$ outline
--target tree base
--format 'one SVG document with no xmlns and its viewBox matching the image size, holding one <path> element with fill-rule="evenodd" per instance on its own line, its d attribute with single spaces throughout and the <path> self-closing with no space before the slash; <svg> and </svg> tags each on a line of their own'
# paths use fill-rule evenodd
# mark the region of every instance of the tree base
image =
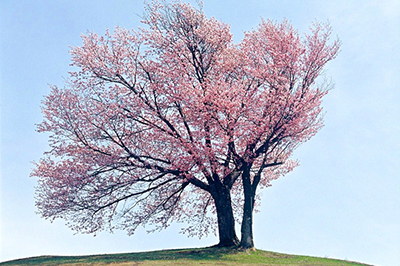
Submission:
<svg viewBox="0 0 400 266">
<path fill-rule="evenodd" d="M 215 245 L 211 246 L 212 248 L 216 247 L 214 248 L 230 247 L 237 248 L 239 247 L 239 242 L 237 239 L 237 241 L 221 242 Z"/>
<path fill-rule="evenodd" d="M 242 251 L 246 251 L 246 253 L 250 255 L 250 252 L 255 252 L 256 250 L 256 248 L 255 247 L 247 248 L 238 247 L 238 249 Z"/>
</svg>

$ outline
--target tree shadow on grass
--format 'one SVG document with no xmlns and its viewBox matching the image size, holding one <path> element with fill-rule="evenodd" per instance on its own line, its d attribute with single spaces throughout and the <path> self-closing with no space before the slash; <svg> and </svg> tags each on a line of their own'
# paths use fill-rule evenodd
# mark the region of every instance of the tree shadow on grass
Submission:
<svg viewBox="0 0 400 266">
<path fill-rule="evenodd" d="M 1 266 L 10 265 L 52 265 L 80 263 L 108 263 L 132 261 L 159 260 L 176 260 L 180 259 L 203 260 L 218 260 L 229 254 L 234 254 L 240 252 L 242 252 L 236 248 L 218 247 L 206 247 L 208 248 L 188 249 L 160 250 L 160 251 L 143 252 L 119 254 L 94 255 L 88 256 L 42 256 L 16 260 L 0 263 Z"/>
</svg>

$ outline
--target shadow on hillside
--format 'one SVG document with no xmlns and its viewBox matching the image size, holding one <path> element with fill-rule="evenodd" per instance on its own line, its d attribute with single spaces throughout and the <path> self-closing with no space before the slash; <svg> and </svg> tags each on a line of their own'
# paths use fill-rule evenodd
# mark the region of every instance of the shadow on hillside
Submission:
<svg viewBox="0 0 400 266">
<path fill-rule="evenodd" d="M 119 254 L 94 255 L 88 256 L 44 256 L 21 259 L 0 263 L 0 265 L 39 265 L 43 264 L 48 265 L 54 265 L 74 263 L 107 263 L 131 261 L 158 260 L 174 260 L 181 259 L 204 260 L 216 260 L 227 254 L 234 254 L 240 252 L 237 248 L 232 248 L 206 247 L 208 248 L 188 249 L 162 250 L 158 251 L 143 252 Z"/>
<path fill-rule="evenodd" d="M 182 259 L 205 260 L 214 260 L 219 259 L 223 256 L 229 254 L 234 254 L 240 252 L 237 248 L 228 248 L 206 247 L 208 248 L 188 249 L 162 250 L 159 251 L 143 252 L 124 254 L 101 255 L 97 256 L 90 257 L 95 260 L 109 260 L 111 261 L 116 260 L 121 261 L 132 260 L 136 261 L 151 260 L 171 260 Z"/>
</svg>

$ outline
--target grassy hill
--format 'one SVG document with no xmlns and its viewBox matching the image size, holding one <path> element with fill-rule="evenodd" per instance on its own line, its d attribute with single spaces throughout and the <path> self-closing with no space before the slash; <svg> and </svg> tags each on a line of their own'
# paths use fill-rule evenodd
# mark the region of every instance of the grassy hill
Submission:
<svg viewBox="0 0 400 266">
<path fill-rule="evenodd" d="M 115 266 L 146 266 L 177 265 L 199 266 L 216 265 L 226 266 L 251 265 L 261 265 L 266 266 L 273 265 L 298 266 L 296 265 L 310 266 L 319 265 L 328 266 L 367 265 L 359 263 L 347 261 L 324 258 L 283 254 L 260 250 L 248 250 L 242 251 L 230 248 L 200 248 L 195 249 L 163 250 L 159 251 L 117 254 L 82 256 L 43 256 L 16 260 L 0 263 L 1 266 L 10 265 L 46 265 L 83 266 L 89 265 L 94 266 L 106 265 Z"/>
</svg>

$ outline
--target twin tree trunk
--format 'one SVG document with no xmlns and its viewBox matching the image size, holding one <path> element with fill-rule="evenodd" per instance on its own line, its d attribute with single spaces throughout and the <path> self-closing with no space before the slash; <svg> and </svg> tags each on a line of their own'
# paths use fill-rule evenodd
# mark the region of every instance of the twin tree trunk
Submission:
<svg viewBox="0 0 400 266">
<path fill-rule="evenodd" d="M 239 245 L 239 241 L 236 235 L 235 230 L 235 221 L 231 201 L 230 189 L 223 185 L 218 188 L 216 193 L 212 193 L 213 198 L 215 203 L 217 214 L 218 224 L 219 242 L 218 247 L 224 247 L 237 246 Z"/>
<path fill-rule="evenodd" d="M 218 247 L 222 247 L 239 246 L 246 249 L 255 247 L 254 246 L 252 224 L 253 226 L 253 215 L 256 185 L 251 183 L 250 174 L 250 168 L 248 171 L 244 171 L 242 178 L 244 190 L 244 205 L 241 229 L 241 241 L 239 242 L 235 232 L 235 221 L 231 201 L 230 189 L 223 185 L 217 189 L 216 193 L 212 193 L 216 208 L 217 214 L 218 224 L 219 242 Z"/>
<path fill-rule="evenodd" d="M 256 189 L 258 182 L 255 177 L 252 185 L 250 175 L 250 168 L 246 168 L 242 175 L 242 180 L 244 192 L 244 200 L 243 215 L 241 229 L 241 239 L 240 246 L 243 248 L 254 248 L 253 233 L 253 229 L 252 231 L 253 223 L 253 215 L 255 196 Z"/>
</svg>

